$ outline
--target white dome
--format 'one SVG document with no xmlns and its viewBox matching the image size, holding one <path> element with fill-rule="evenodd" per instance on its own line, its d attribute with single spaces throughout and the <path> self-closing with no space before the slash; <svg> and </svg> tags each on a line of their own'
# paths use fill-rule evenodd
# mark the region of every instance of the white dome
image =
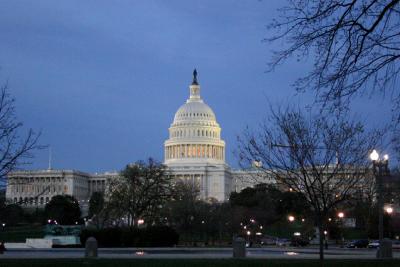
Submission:
<svg viewBox="0 0 400 267">
<path fill-rule="evenodd" d="M 178 110 L 175 115 L 173 124 L 181 122 L 191 122 L 200 121 L 216 123 L 216 118 L 214 113 L 210 107 L 202 101 L 188 101 L 188 102 L 181 106 Z"/>
<path fill-rule="evenodd" d="M 188 162 L 197 163 L 224 163 L 225 157 L 225 142 L 220 138 L 221 129 L 216 120 L 216 116 L 210 107 L 201 99 L 200 92 L 200 87 L 197 81 L 197 72 L 194 72 L 193 82 L 190 86 L 190 96 L 186 103 L 181 106 L 175 114 L 174 120 L 169 129 L 169 139 L 165 141 L 165 164 Z"/>
</svg>

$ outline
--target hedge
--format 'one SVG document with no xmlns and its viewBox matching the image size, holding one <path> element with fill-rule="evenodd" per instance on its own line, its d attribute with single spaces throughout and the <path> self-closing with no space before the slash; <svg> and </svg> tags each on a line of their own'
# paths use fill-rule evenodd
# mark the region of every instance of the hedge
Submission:
<svg viewBox="0 0 400 267">
<path fill-rule="evenodd" d="M 173 229 L 167 226 L 153 226 L 145 228 L 135 228 L 131 229 L 127 228 L 107 228 L 99 230 L 83 229 L 80 236 L 81 243 L 84 245 L 87 239 L 92 236 L 96 238 L 99 247 L 169 247 L 177 245 L 179 240 L 179 234 Z"/>
</svg>

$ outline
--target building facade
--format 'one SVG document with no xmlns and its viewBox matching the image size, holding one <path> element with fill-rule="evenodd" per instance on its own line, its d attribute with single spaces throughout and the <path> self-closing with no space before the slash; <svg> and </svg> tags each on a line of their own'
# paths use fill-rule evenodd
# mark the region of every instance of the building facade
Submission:
<svg viewBox="0 0 400 267">
<path fill-rule="evenodd" d="M 6 192 L 6 197 L 8 202 L 18 204 L 27 207 L 44 207 L 45 204 L 49 202 L 52 197 L 56 195 L 70 195 L 75 197 L 81 206 L 84 206 L 88 204 L 90 197 L 94 192 L 105 192 L 108 179 L 119 176 L 117 172 L 111 173 L 93 174 L 72 170 L 56 170 L 49 169 L 45 170 L 15 171 L 8 174 L 8 182 Z"/>
</svg>

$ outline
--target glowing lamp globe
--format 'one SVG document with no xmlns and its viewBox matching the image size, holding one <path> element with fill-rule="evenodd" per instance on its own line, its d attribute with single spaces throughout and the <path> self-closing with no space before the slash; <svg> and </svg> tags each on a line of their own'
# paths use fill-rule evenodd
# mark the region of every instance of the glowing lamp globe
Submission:
<svg viewBox="0 0 400 267">
<path fill-rule="evenodd" d="M 373 161 L 377 161 L 379 159 L 379 155 L 377 151 L 374 149 L 370 155 L 370 159 Z"/>
</svg>

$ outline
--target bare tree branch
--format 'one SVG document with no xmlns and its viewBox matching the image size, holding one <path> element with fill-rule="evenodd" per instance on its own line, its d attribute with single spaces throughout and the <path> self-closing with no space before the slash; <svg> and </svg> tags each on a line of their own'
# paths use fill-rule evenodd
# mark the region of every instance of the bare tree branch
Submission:
<svg viewBox="0 0 400 267">
<path fill-rule="evenodd" d="M 281 40 L 285 43 L 275 52 L 270 64 L 271 70 L 290 57 L 294 56 L 301 58 L 312 55 L 314 63 L 311 71 L 295 83 L 296 89 L 300 91 L 311 90 L 315 92 L 319 103 L 332 108 L 341 108 L 350 101 L 354 95 L 359 94 L 370 95 L 376 92 L 385 94 L 387 92 L 393 104 L 393 118 L 398 124 L 400 120 L 400 93 L 398 89 L 397 80 L 400 70 L 400 0 L 331 0 L 327 1 L 319 0 L 289 0 L 287 6 L 280 10 L 280 17 L 269 24 L 269 29 L 277 32 L 266 40 L 270 42 Z"/>
<path fill-rule="evenodd" d="M 14 107 L 15 100 L 9 95 L 7 83 L 5 85 L 1 87 L 0 96 L 0 187 L 5 186 L 7 174 L 11 171 L 23 165 L 31 163 L 28 161 L 33 157 L 32 153 L 34 150 L 43 148 L 44 147 L 38 144 L 38 140 L 40 136 L 40 133 L 36 133 L 30 128 L 25 136 L 20 136 L 22 126 L 22 122 L 18 122 L 15 113 L 15 105 Z"/>
<path fill-rule="evenodd" d="M 367 132 L 361 123 L 351 119 L 343 113 L 333 117 L 327 117 L 321 114 L 314 114 L 306 115 L 301 110 L 292 108 L 272 110 L 268 120 L 255 131 L 246 130 L 241 138 L 239 136 L 239 156 L 241 164 L 244 168 L 255 161 L 262 162 L 259 168 L 265 175 L 273 178 L 279 186 L 290 189 L 302 194 L 313 209 L 316 221 L 321 233 L 323 232 L 328 214 L 342 203 L 352 200 L 364 184 L 364 179 L 370 175 L 369 167 L 368 152 L 377 145 L 383 135 L 380 131 Z"/>
</svg>

